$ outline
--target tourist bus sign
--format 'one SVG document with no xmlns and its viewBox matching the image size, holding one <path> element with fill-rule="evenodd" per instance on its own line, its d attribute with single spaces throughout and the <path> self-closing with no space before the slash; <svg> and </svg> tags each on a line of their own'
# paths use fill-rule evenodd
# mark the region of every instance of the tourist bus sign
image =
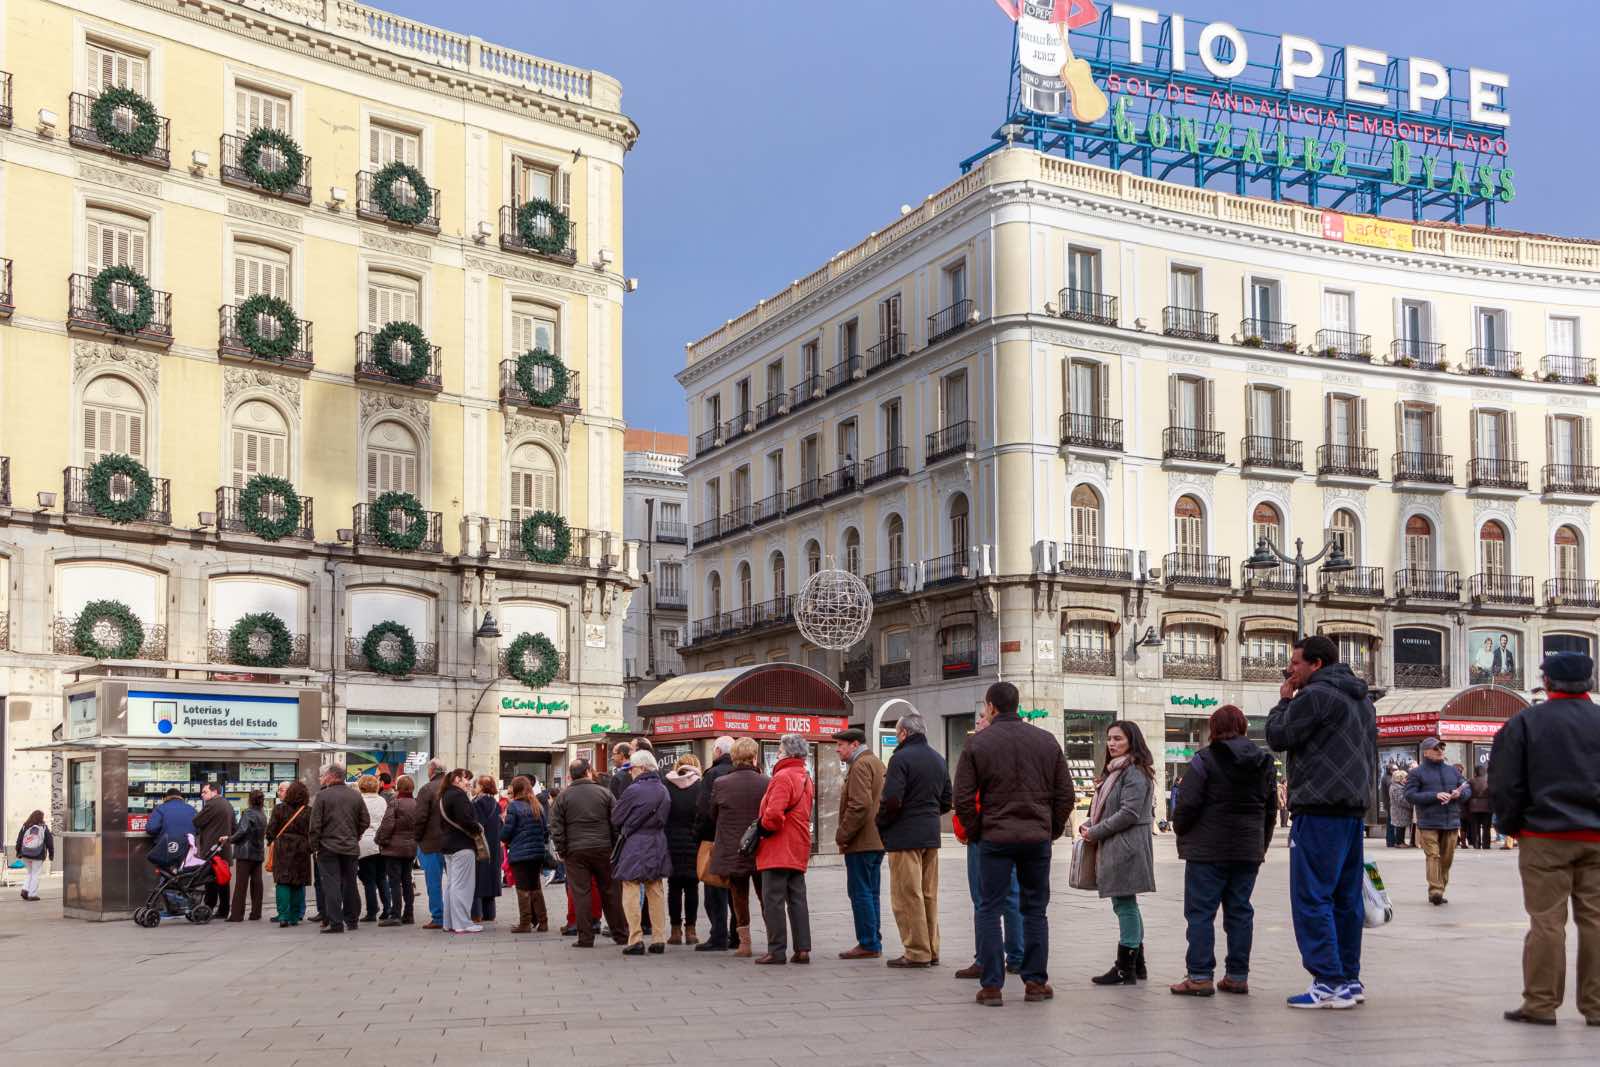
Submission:
<svg viewBox="0 0 1600 1067">
<path fill-rule="evenodd" d="M 991 145 L 962 163 L 965 171 L 995 149 L 1014 143 L 1151 177 L 1355 213 L 1466 221 L 1471 211 L 1493 226 L 1497 205 L 1514 200 L 1517 186 L 1508 159 L 1508 75 L 1483 68 L 1458 68 L 1421 56 L 1397 57 L 1363 45 L 1326 46 L 1308 37 L 1243 30 L 1223 21 L 1203 23 L 1148 7 L 1100 0 L 995 0 L 1015 24 L 1006 120 Z"/>
</svg>

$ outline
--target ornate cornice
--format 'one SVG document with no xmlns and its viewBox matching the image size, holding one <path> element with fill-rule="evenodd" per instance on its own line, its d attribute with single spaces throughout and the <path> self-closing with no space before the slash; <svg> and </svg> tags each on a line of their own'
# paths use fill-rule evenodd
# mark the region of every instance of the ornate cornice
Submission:
<svg viewBox="0 0 1600 1067">
<path fill-rule="evenodd" d="M 73 366 L 75 379 L 80 379 L 100 367 L 111 367 L 125 373 L 131 373 L 140 378 L 153 392 L 159 389 L 160 373 L 160 358 L 157 354 L 141 349 L 80 339 L 73 342 Z"/>
<path fill-rule="evenodd" d="M 375 419 L 386 413 L 397 413 L 410 419 L 426 433 L 430 432 L 431 422 L 430 405 L 426 402 L 416 399 L 383 392 L 363 390 L 360 394 L 359 408 L 361 424 L 365 428 Z"/>
<path fill-rule="evenodd" d="M 162 196 L 162 184 L 159 180 L 114 170 L 80 161 L 78 171 L 80 178 L 144 195 L 158 198 Z"/>
<path fill-rule="evenodd" d="M 303 231 L 303 223 L 300 217 L 288 212 L 276 210 L 265 206 L 241 201 L 230 198 L 227 202 L 227 215 L 298 232 Z"/>
<path fill-rule="evenodd" d="M 253 392 L 264 392 L 283 401 L 298 417 L 302 407 L 302 382 L 298 379 L 258 369 L 249 369 L 226 366 L 222 369 L 224 386 L 223 396 L 225 406 L 230 405 L 242 394 Z"/>
<path fill-rule="evenodd" d="M 502 278 L 537 285 L 562 289 L 589 296 L 606 296 L 609 287 L 602 283 L 589 282 L 563 274 L 526 267 L 470 254 L 465 257 L 465 264 L 468 269 L 481 271 Z"/>
<path fill-rule="evenodd" d="M 370 249 L 427 261 L 432 258 L 429 246 L 414 242 L 405 241 L 385 234 L 363 229 L 361 236 L 361 245 Z"/>
</svg>

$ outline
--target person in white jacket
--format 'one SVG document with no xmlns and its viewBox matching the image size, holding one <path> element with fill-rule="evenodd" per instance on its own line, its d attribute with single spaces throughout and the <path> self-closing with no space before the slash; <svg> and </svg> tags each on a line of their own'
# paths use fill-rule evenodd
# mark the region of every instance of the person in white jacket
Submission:
<svg viewBox="0 0 1600 1067">
<path fill-rule="evenodd" d="M 359 839 L 357 875 L 363 887 L 365 902 L 364 922 L 375 923 L 379 920 L 381 899 L 381 914 L 388 915 L 391 910 L 383 863 L 376 840 L 376 832 L 382 822 L 388 803 L 380 794 L 381 783 L 375 775 L 367 774 L 359 778 L 358 787 L 370 818 L 370 824 Z"/>
</svg>

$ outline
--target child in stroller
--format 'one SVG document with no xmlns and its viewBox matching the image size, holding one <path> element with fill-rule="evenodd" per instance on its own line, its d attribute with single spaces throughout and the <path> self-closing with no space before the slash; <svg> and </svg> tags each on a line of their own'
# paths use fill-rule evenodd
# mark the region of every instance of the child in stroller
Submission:
<svg viewBox="0 0 1600 1067">
<path fill-rule="evenodd" d="M 139 927 L 153 928 L 159 925 L 163 917 L 183 917 L 196 924 L 208 923 L 213 917 L 212 909 L 205 903 L 206 889 L 217 882 L 213 858 L 218 856 L 226 842 L 226 838 L 202 853 L 190 853 L 200 862 L 174 867 L 155 867 L 157 881 L 143 905 L 133 911 L 133 919 Z"/>
</svg>

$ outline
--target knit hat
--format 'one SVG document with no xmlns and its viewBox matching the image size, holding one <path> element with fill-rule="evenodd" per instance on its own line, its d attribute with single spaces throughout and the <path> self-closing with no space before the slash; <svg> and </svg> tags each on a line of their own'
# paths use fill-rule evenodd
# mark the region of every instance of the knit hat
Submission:
<svg viewBox="0 0 1600 1067">
<path fill-rule="evenodd" d="M 1594 661 L 1589 655 L 1569 651 L 1549 653 L 1541 663 L 1541 671 L 1551 687 L 1570 692 L 1585 692 L 1590 689 L 1594 668 Z"/>
</svg>

